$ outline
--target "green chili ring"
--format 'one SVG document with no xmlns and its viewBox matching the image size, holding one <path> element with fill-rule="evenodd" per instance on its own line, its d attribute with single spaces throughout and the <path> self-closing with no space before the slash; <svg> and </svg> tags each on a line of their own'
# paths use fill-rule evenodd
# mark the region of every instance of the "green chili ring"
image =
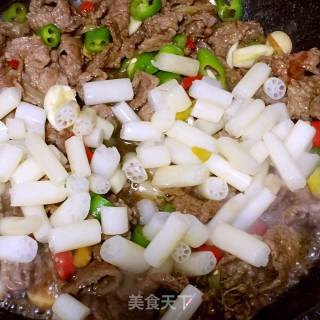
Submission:
<svg viewBox="0 0 320 320">
<path fill-rule="evenodd" d="M 40 29 L 39 34 L 41 37 L 44 43 L 51 48 L 55 48 L 60 44 L 61 38 L 61 32 L 59 28 L 55 25 L 53 24 L 49 24 L 44 26 Z"/>
<path fill-rule="evenodd" d="M 217 10 L 219 16 L 222 21 L 227 22 L 237 21 L 242 19 L 244 14 L 244 7 L 243 0 L 230 0 L 228 4 L 225 0 L 216 0 L 216 4 Z"/>
<path fill-rule="evenodd" d="M 101 27 L 95 28 L 86 32 L 85 34 L 85 38 L 84 45 L 87 52 L 92 53 L 98 53 L 102 52 L 105 47 L 110 43 L 111 37 L 110 32 L 107 27 L 103 26 Z"/>
<path fill-rule="evenodd" d="M 211 68 L 215 71 L 217 72 L 217 78 L 221 84 L 224 89 L 227 89 L 227 81 L 224 68 L 217 56 L 210 50 L 206 48 L 200 48 L 198 52 L 197 58 L 200 63 L 200 74 L 204 76 L 208 75 L 207 74 L 206 68 L 210 67 Z"/>
<path fill-rule="evenodd" d="M 153 0 L 150 4 L 148 0 L 131 0 L 129 9 L 131 15 L 135 20 L 142 21 L 154 15 L 161 10 L 161 0 Z"/>
<path fill-rule="evenodd" d="M 3 14 L 2 17 L 5 22 L 18 23 L 23 23 L 26 21 L 27 17 L 27 7 L 22 3 L 17 2 L 17 3 L 12 4 Z"/>
</svg>

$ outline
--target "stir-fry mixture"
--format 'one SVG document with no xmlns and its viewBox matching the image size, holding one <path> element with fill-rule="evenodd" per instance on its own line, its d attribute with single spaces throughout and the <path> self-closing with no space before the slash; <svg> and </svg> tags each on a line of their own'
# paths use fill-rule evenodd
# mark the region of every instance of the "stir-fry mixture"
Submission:
<svg viewBox="0 0 320 320">
<path fill-rule="evenodd" d="M 320 254 L 320 166 L 320 90 L 319 49 L 292 54 L 291 38 L 280 30 L 265 35 L 258 22 L 241 22 L 244 10 L 241 0 L 208 2 L 203 0 L 94 0 L 90 1 L 32 0 L 30 4 L 14 3 L 3 12 L 0 24 L 0 197 L 1 203 L 0 234 L 0 287 L 1 307 L 34 319 L 90 320 L 125 319 L 248 319 L 292 285 L 310 268 Z"/>
</svg>

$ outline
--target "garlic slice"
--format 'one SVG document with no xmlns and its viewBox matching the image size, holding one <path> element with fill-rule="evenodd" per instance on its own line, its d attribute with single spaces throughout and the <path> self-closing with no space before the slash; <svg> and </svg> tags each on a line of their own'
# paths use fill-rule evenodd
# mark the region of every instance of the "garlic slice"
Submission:
<svg viewBox="0 0 320 320">
<path fill-rule="evenodd" d="M 227 54 L 226 61 L 228 66 L 232 69 L 234 67 L 233 60 L 233 56 L 234 52 L 238 49 L 239 42 L 236 42 L 236 43 L 232 45 L 229 49 L 229 50 Z"/>
<path fill-rule="evenodd" d="M 274 50 L 273 48 L 267 45 L 263 45 L 259 44 L 258 45 L 254 45 L 238 49 L 233 52 L 233 65 L 234 67 L 243 68 L 251 68 L 259 57 L 266 56 L 270 56 L 273 54 Z"/>
</svg>

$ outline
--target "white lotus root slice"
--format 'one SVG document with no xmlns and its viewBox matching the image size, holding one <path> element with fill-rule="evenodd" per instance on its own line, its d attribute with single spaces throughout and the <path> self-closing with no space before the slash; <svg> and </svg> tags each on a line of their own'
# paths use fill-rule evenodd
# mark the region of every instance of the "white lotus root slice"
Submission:
<svg viewBox="0 0 320 320">
<path fill-rule="evenodd" d="M 264 91 L 266 94 L 267 95 L 274 100 L 279 100 L 283 98 L 285 96 L 286 92 L 286 86 L 284 82 L 280 79 L 275 77 L 271 77 L 265 82 L 263 87 Z"/>
</svg>

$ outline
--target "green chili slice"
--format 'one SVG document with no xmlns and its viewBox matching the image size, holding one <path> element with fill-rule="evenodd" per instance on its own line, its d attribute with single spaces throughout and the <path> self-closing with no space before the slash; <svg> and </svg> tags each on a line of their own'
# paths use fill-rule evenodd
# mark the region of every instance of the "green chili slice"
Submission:
<svg viewBox="0 0 320 320">
<path fill-rule="evenodd" d="M 27 7 L 22 3 L 17 2 L 17 3 L 12 4 L 6 11 L 5 10 L 2 17 L 5 22 L 18 23 L 23 23 L 26 21 L 27 17 Z"/>
<path fill-rule="evenodd" d="M 170 213 L 175 211 L 176 209 L 176 208 L 173 204 L 169 203 L 165 203 L 160 209 L 161 211 Z"/>
<path fill-rule="evenodd" d="M 184 55 L 184 51 L 179 47 L 173 44 L 166 44 L 168 45 L 164 45 L 159 51 L 159 55 L 161 53 L 166 53 L 178 55 L 182 56 Z"/>
<path fill-rule="evenodd" d="M 227 89 L 227 81 L 224 68 L 217 56 L 210 50 L 206 48 L 200 48 L 198 52 L 197 59 L 199 60 L 200 64 L 200 74 L 204 76 L 208 75 L 206 68 L 211 68 L 215 71 L 217 72 L 217 78 L 221 84 L 224 89 Z"/>
<path fill-rule="evenodd" d="M 128 75 L 131 80 L 134 77 L 135 73 L 139 71 L 143 71 L 147 73 L 152 74 L 156 73 L 159 70 L 155 67 L 154 67 L 151 61 L 153 60 L 156 54 L 157 53 L 151 52 L 145 52 L 131 59 L 128 65 L 127 70 Z"/>
<path fill-rule="evenodd" d="M 110 43 L 111 37 L 110 33 L 107 27 L 103 26 L 101 27 L 95 28 L 86 32 L 85 35 L 85 43 L 84 41 L 85 49 L 90 53 L 98 53 L 102 52 L 105 47 Z"/>
<path fill-rule="evenodd" d="M 161 0 L 150 0 L 152 1 L 146 0 L 131 0 L 129 8 L 131 16 L 136 20 L 141 21 L 143 21 L 148 18 L 154 15 L 161 10 Z"/>
<path fill-rule="evenodd" d="M 100 221 L 101 219 L 101 207 L 107 206 L 108 207 L 112 207 L 114 206 L 113 203 L 106 199 L 100 195 L 96 194 L 93 194 L 91 197 L 90 210 L 91 211 L 89 211 L 92 216 Z"/>
<path fill-rule="evenodd" d="M 310 152 L 314 154 L 316 154 L 320 155 L 320 147 L 313 147 Z"/>
<path fill-rule="evenodd" d="M 143 226 L 141 225 L 137 225 L 134 229 L 133 233 L 132 234 L 131 240 L 137 244 L 145 248 L 147 247 L 150 242 L 144 235 L 143 232 Z"/>
<path fill-rule="evenodd" d="M 44 43 L 51 48 L 56 48 L 59 44 L 61 40 L 61 32 L 59 28 L 55 25 L 53 24 L 49 24 L 44 26 L 40 29 L 39 34 L 41 37 Z"/>
<path fill-rule="evenodd" d="M 228 0 L 230 1 L 222 0 L 216 0 L 216 5 L 218 14 L 221 20 L 226 22 L 237 21 L 242 19 L 244 14 L 244 5 L 243 0 Z"/>
<path fill-rule="evenodd" d="M 163 84 L 171 80 L 175 79 L 179 82 L 180 82 L 182 78 L 181 77 L 179 74 L 168 72 L 162 71 L 160 71 L 155 74 L 159 79 L 160 80 L 160 84 Z"/>
<path fill-rule="evenodd" d="M 187 41 L 188 40 L 186 35 L 180 34 L 176 35 L 173 39 L 173 44 L 178 47 L 182 49 L 182 50 L 186 47 Z"/>
</svg>

